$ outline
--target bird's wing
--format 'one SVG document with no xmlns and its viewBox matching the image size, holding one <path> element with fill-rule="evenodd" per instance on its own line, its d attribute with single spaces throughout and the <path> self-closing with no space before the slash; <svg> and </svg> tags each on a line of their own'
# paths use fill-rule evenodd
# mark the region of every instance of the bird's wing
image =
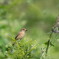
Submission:
<svg viewBox="0 0 59 59">
<path fill-rule="evenodd" d="M 23 33 L 24 32 L 19 32 L 15 38 L 16 40 L 19 36 L 21 38 Z"/>
<path fill-rule="evenodd" d="M 19 32 L 15 38 L 16 40 L 17 38 L 20 34 Z"/>
</svg>

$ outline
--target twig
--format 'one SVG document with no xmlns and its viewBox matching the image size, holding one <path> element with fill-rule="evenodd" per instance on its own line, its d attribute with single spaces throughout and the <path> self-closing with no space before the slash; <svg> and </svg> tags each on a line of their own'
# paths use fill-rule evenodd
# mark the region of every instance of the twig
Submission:
<svg viewBox="0 0 59 59">
<path fill-rule="evenodd" d="M 50 39 L 51 40 L 53 32 L 51 32 L 49 36 L 49 38 L 48 42 L 45 43 L 47 44 L 46 51 L 46 56 L 50 45 L 55 46 L 51 43 Z"/>
</svg>

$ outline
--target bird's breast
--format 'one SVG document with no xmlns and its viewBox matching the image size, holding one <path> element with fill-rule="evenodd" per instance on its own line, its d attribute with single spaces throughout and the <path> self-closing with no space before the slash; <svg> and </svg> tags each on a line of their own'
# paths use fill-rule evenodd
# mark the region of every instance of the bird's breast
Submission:
<svg viewBox="0 0 59 59">
<path fill-rule="evenodd" d="M 17 37 L 21 39 L 22 38 L 25 36 L 25 32 L 21 32 L 18 34 L 21 34 Z"/>
</svg>

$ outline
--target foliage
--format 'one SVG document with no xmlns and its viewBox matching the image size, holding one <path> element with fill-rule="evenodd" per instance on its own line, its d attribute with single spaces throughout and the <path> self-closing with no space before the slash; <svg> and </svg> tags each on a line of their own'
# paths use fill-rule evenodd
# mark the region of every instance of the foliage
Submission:
<svg viewBox="0 0 59 59">
<path fill-rule="evenodd" d="M 59 6 L 58 0 L 54 1 L 56 0 L 0 0 L 0 59 L 18 59 L 16 58 L 21 59 L 40 59 L 45 57 L 45 54 L 46 46 L 47 45 L 43 44 L 49 40 L 50 31 L 54 24 L 55 24 L 56 18 L 58 16 Z M 52 44 L 54 44 L 54 47 L 52 46 L 49 47 L 47 55 L 45 59 L 58 59 L 59 55 L 59 44 L 58 46 L 59 42 L 59 34 L 57 33 L 53 33 L 51 40 Z M 17 41 L 16 42 L 14 38 L 22 27 L 23 29 L 24 27 L 28 29 L 28 30 L 25 36 L 22 40 Z M 15 41 L 15 45 L 14 46 L 12 45 Z M 45 53 L 42 53 L 43 52 Z"/>
</svg>

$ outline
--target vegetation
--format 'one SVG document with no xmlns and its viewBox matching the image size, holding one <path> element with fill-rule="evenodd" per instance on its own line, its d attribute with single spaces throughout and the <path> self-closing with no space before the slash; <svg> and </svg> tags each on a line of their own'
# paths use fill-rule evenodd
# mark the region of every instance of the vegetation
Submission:
<svg viewBox="0 0 59 59">
<path fill-rule="evenodd" d="M 51 29 L 54 25 L 56 21 L 56 17 L 58 16 L 59 12 L 59 0 L 0 0 L 0 59 L 59 59 L 58 56 L 59 58 L 59 33 L 53 33 L 51 37 L 51 38 L 49 37 L 51 32 Z M 25 37 L 20 41 L 20 40 L 17 41 L 14 39 L 17 34 L 21 28 L 26 28 L 29 30 L 26 33 Z M 50 38 L 51 42 L 54 46 L 49 45 L 49 47 L 47 51 L 47 55 L 46 56 L 47 43 L 45 46 L 45 41 L 46 43 L 49 39 Z M 14 43 L 15 41 L 15 45 L 11 45 Z"/>
</svg>

